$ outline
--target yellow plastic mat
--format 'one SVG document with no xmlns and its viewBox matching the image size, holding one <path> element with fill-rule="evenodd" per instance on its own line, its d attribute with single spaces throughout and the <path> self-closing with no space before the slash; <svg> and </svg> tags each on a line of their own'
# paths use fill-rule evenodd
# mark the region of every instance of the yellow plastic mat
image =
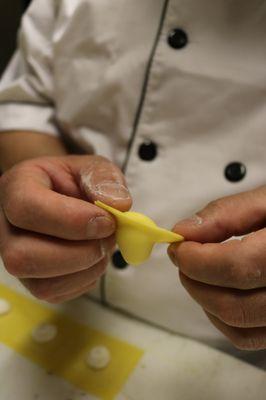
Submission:
<svg viewBox="0 0 266 400">
<path fill-rule="evenodd" d="M 62 313 L 50 309 L 39 303 L 0 284 L 0 297 L 10 302 L 12 306 L 10 313 L 0 317 L 0 342 L 12 348 L 18 353 L 54 374 L 65 379 L 77 387 L 103 400 L 111 400 L 118 395 L 131 373 L 138 363 L 144 352 L 139 348 L 77 322 Z M 85 362 L 85 356 L 93 346 L 106 346 L 111 354 L 111 361 L 106 369 L 97 371 L 89 368 Z M 32 339 L 31 334 L 34 328 L 43 323 L 50 323 L 56 325 L 58 332 L 57 337 L 49 343 L 39 344 Z"/>
</svg>

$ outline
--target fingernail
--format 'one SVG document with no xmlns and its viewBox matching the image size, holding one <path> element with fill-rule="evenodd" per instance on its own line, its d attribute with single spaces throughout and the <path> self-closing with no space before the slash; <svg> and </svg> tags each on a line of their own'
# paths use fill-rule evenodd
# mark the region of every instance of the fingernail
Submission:
<svg viewBox="0 0 266 400">
<path fill-rule="evenodd" d="M 100 238 L 107 237 L 113 234 L 115 230 L 115 224 L 114 220 L 110 217 L 100 216 L 93 218 L 88 222 L 87 237 L 90 239 L 96 239 Z"/>
<path fill-rule="evenodd" d="M 196 214 L 191 217 L 180 221 L 177 225 L 190 225 L 199 226 L 203 224 L 203 218 Z"/>
<path fill-rule="evenodd" d="M 123 200 L 130 199 L 130 197 L 128 189 L 123 185 L 119 183 L 109 181 L 111 182 L 104 182 L 97 185 L 96 184 L 95 191 L 96 195 L 100 195 L 111 198 L 115 200 Z"/>
</svg>

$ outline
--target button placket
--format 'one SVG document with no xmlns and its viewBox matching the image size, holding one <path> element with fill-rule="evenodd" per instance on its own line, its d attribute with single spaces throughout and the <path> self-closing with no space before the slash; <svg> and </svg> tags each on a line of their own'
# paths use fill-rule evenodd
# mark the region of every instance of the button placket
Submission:
<svg viewBox="0 0 266 400">
<path fill-rule="evenodd" d="M 146 74 L 143 86 L 142 97 L 140 100 L 140 105 L 137 111 L 136 118 L 134 122 L 134 128 L 127 157 L 122 169 L 126 176 L 129 186 L 133 186 L 137 178 L 134 166 L 139 166 L 140 162 L 139 157 L 143 160 L 147 161 L 151 161 L 155 159 L 158 153 L 158 144 L 149 139 L 148 135 L 145 135 L 145 128 L 143 131 L 143 125 L 149 124 L 152 120 L 152 116 L 154 111 L 155 105 L 157 105 L 158 99 L 152 95 L 156 92 L 160 83 L 160 79 L 161 71 L 163 70 L 165 61 L 162 54 L 162 50 L 163 46 L 168 46 L 165 42 L 165 19 L 169 3 L 169 0 L 165 0 L 162 12 L 162 18 L 160 22 L 160 33 L 156 38 L 149 62 L 148 61 Z M 135 273 L 136 269 L 133 270 L 129 264 L 124 260 L 120 251 L 118 250 L 112 255 L 112 264 L 119 274 L 119 270 L 124 272 Z M 106 297 L 108 300 L 108 287 L 106 287 Z"/>
</svg>

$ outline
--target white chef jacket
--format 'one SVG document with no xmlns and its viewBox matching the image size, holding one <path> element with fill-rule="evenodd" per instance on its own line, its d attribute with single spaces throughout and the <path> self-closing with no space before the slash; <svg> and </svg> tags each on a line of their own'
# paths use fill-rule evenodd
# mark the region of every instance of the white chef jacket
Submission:
<svg viewBox="0 0 266 400">
<path fill-rule="evenodd" d="M 123 168 L 134 201 L 133 208 L 153 218 L 160 226 L 171 229 L 178 220 L 189 216 L 213 199 L 254 188 L 265 183 L 266 157 L 266 3 L 260 0 L 100 0 L 34 0 L 23 19 L 19 35 L 18 49 L 2 79 L 0 87 L 0 130 L 29 130 L 68 138 L 87 152 L 106 156 Z M 148 262 L 137 268 L 130 266 L 121 270 L 111 263 L 103 284 L 92 293 L 94 297 L 128 314 L 172 331 L 215 344 L 224 339 L 209 322 L 202 310 L 189 296 L 179 283 L 177 270 L 171 263 L 166 254 L 166 245 L 158 245 Z"/>
</svg>

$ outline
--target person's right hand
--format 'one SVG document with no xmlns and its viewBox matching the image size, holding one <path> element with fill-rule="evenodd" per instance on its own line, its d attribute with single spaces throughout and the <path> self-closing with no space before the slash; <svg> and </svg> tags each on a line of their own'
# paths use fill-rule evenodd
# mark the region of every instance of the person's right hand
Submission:
<svg viewBox="0 0 266 400">
<path fill-rule="evenodd" d="M 114 234 L 116 226 L 113 217 L 107 212 L 92 204 L 96 200 L 100 200 L 122 211 L 126 211 L 130 209 L 132 201 L 123 176 L 118 167 L 103 157 L 91 155 L 87 156 L 46 157 L 29 160 L 16 165 L 5 173 L 0 179 L 0 252 L 5 266 L 8 272 L 20 279 L 35 297 L 53 303 L 59 303 L 79 296 L 94 287 L 97 281 L 105 272 L 109 257 L 115 246 Z"/>
</svg>

